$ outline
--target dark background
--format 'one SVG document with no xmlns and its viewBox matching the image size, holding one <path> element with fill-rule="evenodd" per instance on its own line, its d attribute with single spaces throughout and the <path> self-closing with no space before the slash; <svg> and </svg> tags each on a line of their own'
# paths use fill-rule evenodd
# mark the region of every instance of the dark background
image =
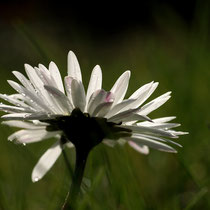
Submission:
<svg viewBox="0 0 210 210">
<path fill-rule="evenodd" d="M 42 21 L 57 21 L 62 25 L 77 25 L 80 29 L 89 31 L 96 39 L 105 38 L 108 36 L 115 35 L 127 30 L 140 27 L 147 28 L 155 28 L 156 16 L 162 13 L 172 12 L 181 17 L 189 26 L 194 19 L 195 11 L 203 1 L 198 1 L 194 0 L 190 1 L 169 1 L 165 0 L 153 1 L 128 1 L 124 2 L 110 1 L 102 2 L 104 1 L 93 2 L 67 1 L 37 1 L 33 0 L 31 1 L 8 1 L 4 3 L 0 2 L 0 13 L 1 21 L 6 22 L 10 22 L 15 20 L 18 18 L 28 22 L 32 22 L 37 20 Z M 65 32 L 69 32 L 68 27 Z"/>
</svg>

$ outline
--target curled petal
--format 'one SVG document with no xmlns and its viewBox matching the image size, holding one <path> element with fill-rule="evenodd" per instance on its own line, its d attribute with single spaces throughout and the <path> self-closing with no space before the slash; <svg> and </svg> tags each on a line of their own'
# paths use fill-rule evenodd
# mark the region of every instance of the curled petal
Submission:
<svg viewBox="0 0 210 210">
<path fill-rule="evenodd" d="M 149 154 L 149 150 L 148 146 L 139 144 L 136 144 L 136 143 L 132 141 L 128 141 L 128 144 L 137 151 L 141 153 L 146 155 Z"/>
</svg>

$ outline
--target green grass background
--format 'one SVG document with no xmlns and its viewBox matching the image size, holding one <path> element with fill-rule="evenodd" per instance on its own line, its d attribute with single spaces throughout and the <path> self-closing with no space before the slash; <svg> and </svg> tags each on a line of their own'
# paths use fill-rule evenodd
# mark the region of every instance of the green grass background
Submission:
<svg viewBox="0 0 210 210">
<path fill-rule="evenodd" d="M 24 72 L 23 64 L 28 63 L 35 66 L 39 63 L 47 65 L 52 60 L 57 64 L 63 76 L 66 76 L 66 57 L 69 50 L 73 50 L 78 57 L 81 67 L 85 86 L 87 86 L 91 71 L 96 64 L 100 65 L 103 71 L 103 88 L 109 90 L 117 78 L 128 68 L 132 73 L 127 97 L 138 88 L 146 83 L 154 80 L 161 84 L 152 96 L 150 100 L 170 90 L 172 91 L 172 97 L 164 106 L 152 113 L 150 117 L 178 116 L 175 121 L 182 124 L 180 130 L 188 131 L 190 135 L 179 137 L 178 142 L 182 144 L 183 148 L 178 150 L 178 154 L 169 154 L 152 150 L 148 157 L 138 153 L 128 146 L 111 148 L 101 145 L 97 146 L 92 152 L 88 160 L 85 176 L 91 180 L 91 186 L 80 199 L 78 209 L 105 210 L 109 209 L 118 210 L 153 210 L 210 209 L 210 131 L 209 96 L 210 63 L 209 11 L 204 7 L 197 9 L 192 24 L 188 25 L 179 17 L 168 9 L 162 14 L 157 15 L 155 30 L 137 28 L 128 30 L 121 34 L 113 34 L 113 37 L 101 40 L 93 38 L 92 34 L 85 29 L 78 29 L 76 25 L 64 26 L 70 28 L 72 36 L 66 36 L 59 22 L 41 21 L 30 22 L 17 20 L 11 23 L 1 25 L 0 40 L 1 45 L 0 68 L 1 73 L 0 82 L 0 93 L 13 93 L 12 88 L 7 84 L 6 79 L 15 79 L 10 71 L 16 70 Z M 1 125 L 0 130 L 0 210 L 51 210 L 60 209 L 70 186 L 71 179 L 65 166 L 62 155 L 47 175 L 37 183 L 31 183 L 31 172 L 38 159 L 54 141 L 53 139 L 25 146 L 16 145 L 6 139 L 15 130 Z M 74 150 L 66 150 L 73 168 L 74 164 Z"/>
</svg>

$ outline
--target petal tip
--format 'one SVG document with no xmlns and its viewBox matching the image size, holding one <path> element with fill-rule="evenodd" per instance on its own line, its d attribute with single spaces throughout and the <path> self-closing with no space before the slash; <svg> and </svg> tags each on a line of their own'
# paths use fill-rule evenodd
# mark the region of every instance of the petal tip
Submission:
<svg viewBox="0 0 210 210">
<path fill-rule="evenodd" d="M 35 183 L 39 181 L 41 179 L 37 176 L 33 176 L 33 173 L 31 178 L 33 183 Z"/>
</svg>

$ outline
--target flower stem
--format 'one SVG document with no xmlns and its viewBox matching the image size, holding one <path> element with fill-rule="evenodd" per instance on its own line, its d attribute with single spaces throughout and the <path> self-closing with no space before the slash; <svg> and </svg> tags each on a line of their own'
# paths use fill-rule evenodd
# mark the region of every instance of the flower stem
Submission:
<svg viewBox="0 0 210 210">
<path fill-rule="evenodd" d="M 69 161 L 66 153 L 64 149 L 63 148 L 62 152 L 65 163 L 70 176 L 71 179 L 73 175 L 73 170 Z"/>
<path fill-rule="evenodd" d="M 62 209 L 65 210 L 75 210 L 77 205 L 77 199 L 80 191 L 80 187 L 82 182 L 83 177 L 86 163 L 89 152 L 90 151 L 87 151 L 82 148 L 77 148 L 76 146 L 76 161 L 75 170 L 72 179 L 72 183 L 71 185 L 69 194 Z"/>
</svg>

